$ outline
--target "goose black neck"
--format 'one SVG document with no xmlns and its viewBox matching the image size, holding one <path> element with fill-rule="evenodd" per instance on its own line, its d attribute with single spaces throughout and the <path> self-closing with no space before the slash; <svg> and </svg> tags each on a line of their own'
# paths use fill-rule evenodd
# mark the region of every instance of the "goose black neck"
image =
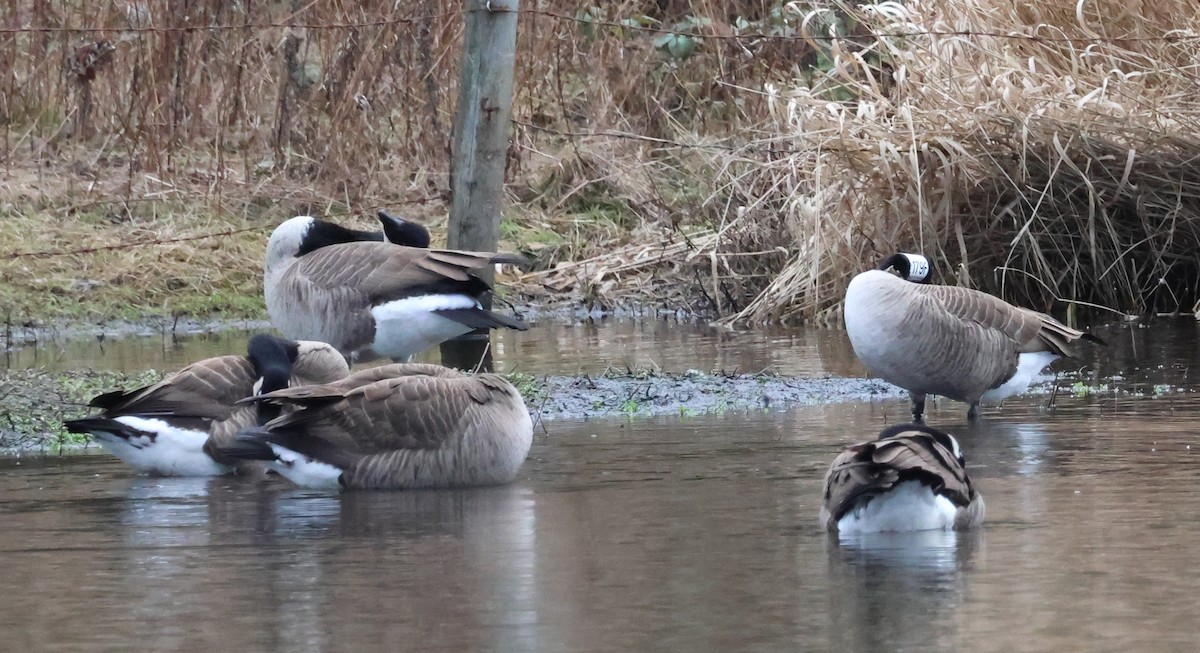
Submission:
<svg viewBox="0 0 1200 653">
<path fill-rule="evenodd" d="M 894 269 L 899 273 L 902 278 L 907 278 L 910 272 L 911 266 L 910 261 L 902 254 L 897 253 L 890 256 L 882 261 L 879 265 L 877 269 L 881 270 Z"/>
<path fill-rule="evenodd" d="M 912 260 L 906 255 L 902 253 L 898 253 L 890 256 L 882 261 L 876 269 L 885 271 L 889 269 L 894 269 L 902 279 L 908 280 L 916 283 L 927 284 L 931 282 L 929 271 L 927 264 L 921 263 L 922 267 L 917 271 L 919 278 L 913 278 Z M 917 257 L 923 260 L 925 257 Z"/>
<path fill-rule="evenodd" d="M 384 232 L 351 229 L 325 220 L 315 219 L 304 235 L 297 256 L 302 256 L 318 249 L 332 245 L 351 242 L 370 241 L 381 242 L 385 240 Z"/>
<path fill-rule="evenodd" d="M 296 342 L 263 334 L 256 334 L 248 343 L 248 358 L 254 367 L 256 374 L 261 380 L 259 395 L 287 388 L 298 353 L 299 346 Z M 281 406 L 258 402 L 257 407 L 257 421 L 260 426 L 280 415 Z"/>
</svg>

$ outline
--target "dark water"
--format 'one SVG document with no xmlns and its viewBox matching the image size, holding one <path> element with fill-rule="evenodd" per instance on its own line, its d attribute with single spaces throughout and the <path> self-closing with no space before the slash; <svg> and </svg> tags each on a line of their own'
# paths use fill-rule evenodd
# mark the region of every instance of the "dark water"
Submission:
<svg viewBox="0 0 1200 653">
<path fill-rule="evenodd" d="M 868 374 L 855 358 L 842 329 L 761 327 L 753 330 L 729 330 L 700 323 L 669 320 L 606 319 L 565 322 L 546 321 L 525 332 L 493 331 L 492 346 L 497 371 L 519 370 L 535 374 L 595 374 L 610 370 L 648 368 L 680 373 L 687 370 L 739 372 L 771 371 L 787 376 L 864 376 Z M 211 333 L 176 336 L 166 331 L 152 336 L 117 339 L 86 338 L 62 341 L 54 338 L 4 354 L 3 361 L 7 369 L 37 368 L 64 369 L 87 367 L 133 371 L 148 369 L 172 370 L 206 357 L 243 352 L 253 331 L 228 330 Z M 1116 375 L 1120 384 L 1186 384 L 1200 338 L 1200 321 L 1183 318 L 1158 320 L 1148 325 L 1124 323 L 1097 325 L 1090 330 L 1110 343 L 1106 348 L 1084 347 L 1081 361 L 1060 361 L 1054 368 L 1066 372 L 1086 370 L 1105 380 Z M 420 359 L 439 363 L 437 350 L 427 351 Z"/>
<path fill-rule="evenodd" d="M 914 650 L 1061 651 L 1195 650 L 1200 558 L 1200 459 L 1200 400 L 1190 368 L 1198 353 L 1195 323 L 1179 321 L 1142 329 L 1120 326 L 1104 332 L 1111 344 L 1096 367 L 1101 381 L 1130 391 L 1102 396 L 1060 396 L 1052 414 L 1041 409 L 1045 396 L 1011 401 L 975 427 L 966 426 L 962 405 L 945 402 L 931 409 L 930 422 L 959 434 L 972 475 L 988 502 L 987 523 L 976 535 L 922 534 L 837 541 L 815 527 L 824 469 L 842 445 L 873 436 L 904 405 L 849 403 L 775 411 L 657 419 L 548 422 L 517 482 L 505 487 L 458 491 L 334 494 L 295 490 L 280 482 L 142 478 L 104 455 L 0 461 L 0 626 L 7 650 L 497 651 Z M 832 372 L 839 331 L 737 336 L 745 348 L 711 333 L 665 329 L 656 337 L 637 326 L 622 346 L 613 345 L 602 324 L 553 330 L 554 352 L 520 356 L 523 365 L 559 372 L 603 366 L 604 355 L 652 358 L 666 369 L 710 364 Z"/>
<path fill-rule="evenodd" d="M 757 329 L 753 331 L 732 331 L 691 322 L 619 319 L 572 322 L 544 322 L 525 332 L 495 331 L 492 339 L 496 368 L 504 372 L 515 369 L 538 374 L 602 373 L 607 369 L 654 368 L 680 372 L 692 367 L 706 372 L 714 370 L 753 372 L 773 370 L 786 375 L 865 374 L 857 365 L 843 331 L 827 329 Z M 244 352 L 252 331 L 230 330 L 204 334 L 175 336 L 168 332 L 145 337 L 99 340 L 92 337 L 65 341 L 54 339 L 10 352 L 3 360 L 9 369 L 39 366 L 54 369 L 89 367 L 135 371 L 149 368 L 171 370 L 206 357 Z M 436 348 L 423 354 L 422 360 L 439 362 Z"/>
</svg>

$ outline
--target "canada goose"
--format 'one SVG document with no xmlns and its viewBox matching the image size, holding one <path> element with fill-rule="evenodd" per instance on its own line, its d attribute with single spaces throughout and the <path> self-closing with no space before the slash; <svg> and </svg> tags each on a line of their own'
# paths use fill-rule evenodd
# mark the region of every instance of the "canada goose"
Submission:
<svg viewBox="0 0 1200 653">
<path fill-rule="evenodd" d="M 845 296 L 844 320 L 855 354 L 873 374 L 910 392 L 914 422 L 922 421 L 926 394 L 940 395 L 969 404 L 968 418 L 977 418 L 979 402 L 997 402 L 1025 391 L 1039 371 L 1061 356 L 1072 356 L 1071 343 L 1083 339 L 1104 344 L 1099 338 L 1067 326 L 1048 315 L 1012 305 L 987 293 L 967 288 L 929 284 L 929 263 L 922 255 L 896 254 L 883 261 L 877 269 L 861 273 L 851 280 Z"/>
<path fill-rule="evenodd" d="M 513 480 L 532 443 L 532 422 L 520 394 L 512 384 L 496 374 L 468 375 L 442 366 L 423 364 L 392 364 L 363 370 L 335 383 L 291 388 L 253 397 L 247 402 L 276 402 L 301 408 L 259 427 L 245 430 L 222 451 L 234 458 L 266 461 L 271 468 L 303 487 L 363 489 L 401 489 L 502 484 Z"/>
<path fill-rule="evenodd" d="M 347 376 L 350 372 L 343 357 L 333 347 L 321 342 L 293 342 L 259 333 L 249 341 L 247 356 L 229 355 L 206 359 L 187 366 L 157 383 L 130 391 L 114 391 L 96 396 L 89 405 L 103 410 L 100 414 L 64 422 L 70 432 L 91 434 L 105 449 L 139 470 L 162 476 L 200 476 L 225 474 L 234 471 L 234 461 L 219 454 L 216 447 L 224 441 L 232 440 L 241 429 L 278 417 L 281 408 L 267 404 L 257 407 L 235 404 L 239 400 L 254 394 L 286 388 L 288 384 L 327 383 Z"/>
<path fill-rule="evenodd" d="M 286 221 L 274 230 L 268 242 L 264 278 L 266 303 L 272 323 L 288 338 L 327 341 L 353 361 L 384 357 L 402 361 L 431 346 L 479 328 L 527 329 L 525 322 L 483 309 L 480 300 L 492 287 L 471 272 L 496 263 L 522 264 L 526 260 L 519 255 L 416 248 L 360 239 L 329 244 L 344 235 L 309 216 L 300 216 Z"/>
<path fill-rule="evenodd" d="M 847 534 L 899 531 L 967 529 L 978 526 L 984 518 L 985 506 L 982 496 L 972 487 L 957 440 L 953 436 L 922 424 L 903 424 L 884 428 L 876 440 L 849 446 L 834 460 L 826 476 L 820 522 L 827 530 Z"/>
</svg>

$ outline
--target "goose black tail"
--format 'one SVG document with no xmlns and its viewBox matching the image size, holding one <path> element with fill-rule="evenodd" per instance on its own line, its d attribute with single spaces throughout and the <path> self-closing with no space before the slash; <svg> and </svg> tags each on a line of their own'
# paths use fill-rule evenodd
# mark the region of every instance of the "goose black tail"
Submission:
<svg viewBox="0 0 1200 653">
<path fill-rule="evenodd" d="M 99 433 L 106 433 L 126 439 L 140 435 L 145 435 L 144 432 L 107 417 L 98 416 L 67 420 L 62 423 L 70 433 L 93 435 Z"/>
<path fill-rule="evenodd" d="M 1100 338 L 1089 333 L 1084 333 L 1081 338 L 1084 340 L 1096 343 L 1102 346 L 1108 346 L 1108 343 L 1104 340 Z"/>
<path fill-rule="evenodd" d="M 445 309 L 435 311 L 438 315 L 472 328 L 483 328 L 487 329 L 508 328 L 523 331 L 529 328 L 527 324 L 518 318 L 507 316 L 480 308 L 463 308 L 459 309 Z"/>
<path fill-rule="evenodd" d="M 254 461 L 273 461 L 278 458 L 270 446 L 268 439 L 270 432 L 261 428 L 249 428 L 241 431 L 232 442 L 222 445 L 219 449 L 220 453 L 232 459 Z"/>
</svg>

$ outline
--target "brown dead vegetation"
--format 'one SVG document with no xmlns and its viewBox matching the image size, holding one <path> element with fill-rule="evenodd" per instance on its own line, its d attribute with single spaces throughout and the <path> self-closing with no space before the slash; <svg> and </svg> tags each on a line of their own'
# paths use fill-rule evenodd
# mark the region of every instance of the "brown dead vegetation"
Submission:
<svg viewBox="0 0 1200 653">
<path fill-rule="evenodd" d="M 1058 298 L 1092 302 L 1126 312 L 1193 310 L 1200 258 L 1198 51 L 1200 11 L 1193 3 L 935 0 L 918 5 L 794 2 L 632 1 L 585 5 L 556 0 L 522 2 L 509 173 L 511 201 L 502 244 L 534 254 L 542 267 L 516 285 L 526 295 L 612 304 L 630 300 L 707 312 L 738 321 L 801 320 L 833 315 L 849 277 L 895 249 L 920 250 L 936 259 L 943 282 L 978 286 L 1045 309 Z M 236 238 L 137 247 L 121 254 L 66 256 L 47 274 L 39 257 L 0 261 L 0 280 L 10 312 L 37 314 L 47 278 L 64 302 L 78 300 L 117 279 L 178 278 L 176 287 L 112 296 L 135 304 L 141 295 L 170 311 L 189 310 L 178 294 L 230 292 L 243 311 L 255 289 L 261 240 L 272 223 L 297 213 L 357 216 L 363 222 L 375 208 L 397 209 L 441 228 L 447 204 L 447 157 L 463 18 L 456 3 L 315 3 L 137 0 L 94 4 L 24 0 L 0 6 L 0 125 L 0 217 L 8 245 L 4 251 L 72 249 L 82 240 L 117 244 L 247 228 L 263 230 Z M 32 225 L 49 223 L 40 240 L 24 239 Z"/>
</svg>

